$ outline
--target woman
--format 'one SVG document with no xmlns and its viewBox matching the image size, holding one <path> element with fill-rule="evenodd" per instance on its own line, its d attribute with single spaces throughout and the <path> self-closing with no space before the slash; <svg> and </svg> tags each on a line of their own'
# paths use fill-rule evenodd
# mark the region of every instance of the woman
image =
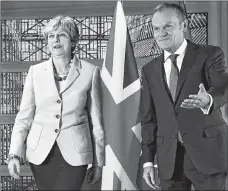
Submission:
<svg viewBox="0 0 228 191">
<path fill-rule="evenodd" d="M 102 167 L 104 164 L 104 134 L 101 122 L 100 94 L 100 76 L 98 67 L 79 59 L 73 54 L 79 35 L 78 29 L 75 20 L 67 16 L 57 16 L 49 21 L 44 31 L 44 36 L 47 41 L 51 56 L 49 60 L 30 67 L 25 84 L 19 112 L 18 112 L 13 129 L 9 154 L 7 161 L 9 171 L 12 177 L 19 178 L 20 166 L 19 161 L 25 152 L 26 159 L 29 163 L 39 190 L 80 190 L 85 176 L 88 164 L 92 164 L 87 177 L 89 183 L 94 183 L 100 178 Z"/>
</svg>

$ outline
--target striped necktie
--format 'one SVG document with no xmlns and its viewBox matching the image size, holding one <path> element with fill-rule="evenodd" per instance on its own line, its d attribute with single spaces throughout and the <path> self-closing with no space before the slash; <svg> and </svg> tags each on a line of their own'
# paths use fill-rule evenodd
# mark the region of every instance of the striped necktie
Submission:
<svg viewBox="0 0 228 191">
<path fill-rule="evenodd" d="M 176 60 L 178 56 L 178 54 L 173 54 L 169 57 L 171 61 L 171 71 L 169 81 L 170 82 L 169 86 L 173 101 L 175 102 L 176 93 L 177 85 L 179 74 L 179 70 L 177 66 L 177 62 Z M 183 143 L 183 142 L 179 129 L 178 132 L 177 137 L 180 142 Z"/>
<path fill-rule="evenodd" d="M 169 56 L 169 57 L 171 61 L 171 71 L 169 81 L 169 86 L 173 101 L 175 101 L 176 91 L 178 79 L 179 74 L 179 70 L 177 66 L 176 57 L 177 59 L 178 54 L 173 54 Z"/>
</svg>

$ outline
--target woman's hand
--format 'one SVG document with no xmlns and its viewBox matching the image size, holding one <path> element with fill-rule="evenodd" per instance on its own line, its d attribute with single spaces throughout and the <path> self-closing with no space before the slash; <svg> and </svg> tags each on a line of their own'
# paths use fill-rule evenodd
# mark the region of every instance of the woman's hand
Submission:
<svg viewBox="0 0 228 191">
<path fill-rule="evenodd" d="M 10 160 L 8 164 L 8 169 L 11 176 L 16 179 L 20 179 L 20 174 L 19 176 L 20 170 L 20 163 L 18 159 L 16 158 L 14 158 Z"/>
<path fill-rule="evenodd" d="M 87 180 L 89 184 L 93 184 L 98 181 L 101 177 L 102 173 L 102 167 L 96 166 L 94 166 L 90 168 L 88 172 L 87 179 Z"/>
</svg>

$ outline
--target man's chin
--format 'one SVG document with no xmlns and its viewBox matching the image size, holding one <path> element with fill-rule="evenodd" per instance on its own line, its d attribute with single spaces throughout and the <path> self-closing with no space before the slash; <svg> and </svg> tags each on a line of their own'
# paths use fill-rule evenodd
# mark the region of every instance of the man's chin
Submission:
<svg viewBox="0 0 228 191">
<path fill-rule="evenodd" d="M 161 44 L 163 45 L 159 45 L 159 46 L 162 50 L 166 50 L 170 48 L 170 46 L 169 45 Z"/>
</svg>

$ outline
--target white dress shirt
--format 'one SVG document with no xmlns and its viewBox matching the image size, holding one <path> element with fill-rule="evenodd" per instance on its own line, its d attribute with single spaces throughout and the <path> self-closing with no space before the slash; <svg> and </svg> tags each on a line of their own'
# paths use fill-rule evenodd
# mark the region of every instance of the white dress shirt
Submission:
<svg viewBox="0 0 228 191">
<path fill-rule="evenodd" d="M 177 61 L 177 66 L 180 72 L 182 65 L 186 50 L 187 46 L 187 42 L 185 38 L 183 42 L 180 46 L 175 52 L 174 54 L 178 54 Z M 172 53 L 168 52 L 169 51 L 164 50 L 164 68 L 166 76 L 166 81 L 169 88 L 170 84 L 169 79 L 170 78 L 171 68 L 171 61 L 169 57 Z M 206 108 L 200 108 L 204 114 L 209 114 L 209 112 L 213 102 L 212 96 L 209 94 L 208 94 L 210 98 L 210 103 L 209 107 L 205 109 Z M 151 162 L 146 162 L 145 164 L 144 162 L 143 168 L 147 167 L 148 166 L 153 166 L 153 163 Z"/>
</svg>

